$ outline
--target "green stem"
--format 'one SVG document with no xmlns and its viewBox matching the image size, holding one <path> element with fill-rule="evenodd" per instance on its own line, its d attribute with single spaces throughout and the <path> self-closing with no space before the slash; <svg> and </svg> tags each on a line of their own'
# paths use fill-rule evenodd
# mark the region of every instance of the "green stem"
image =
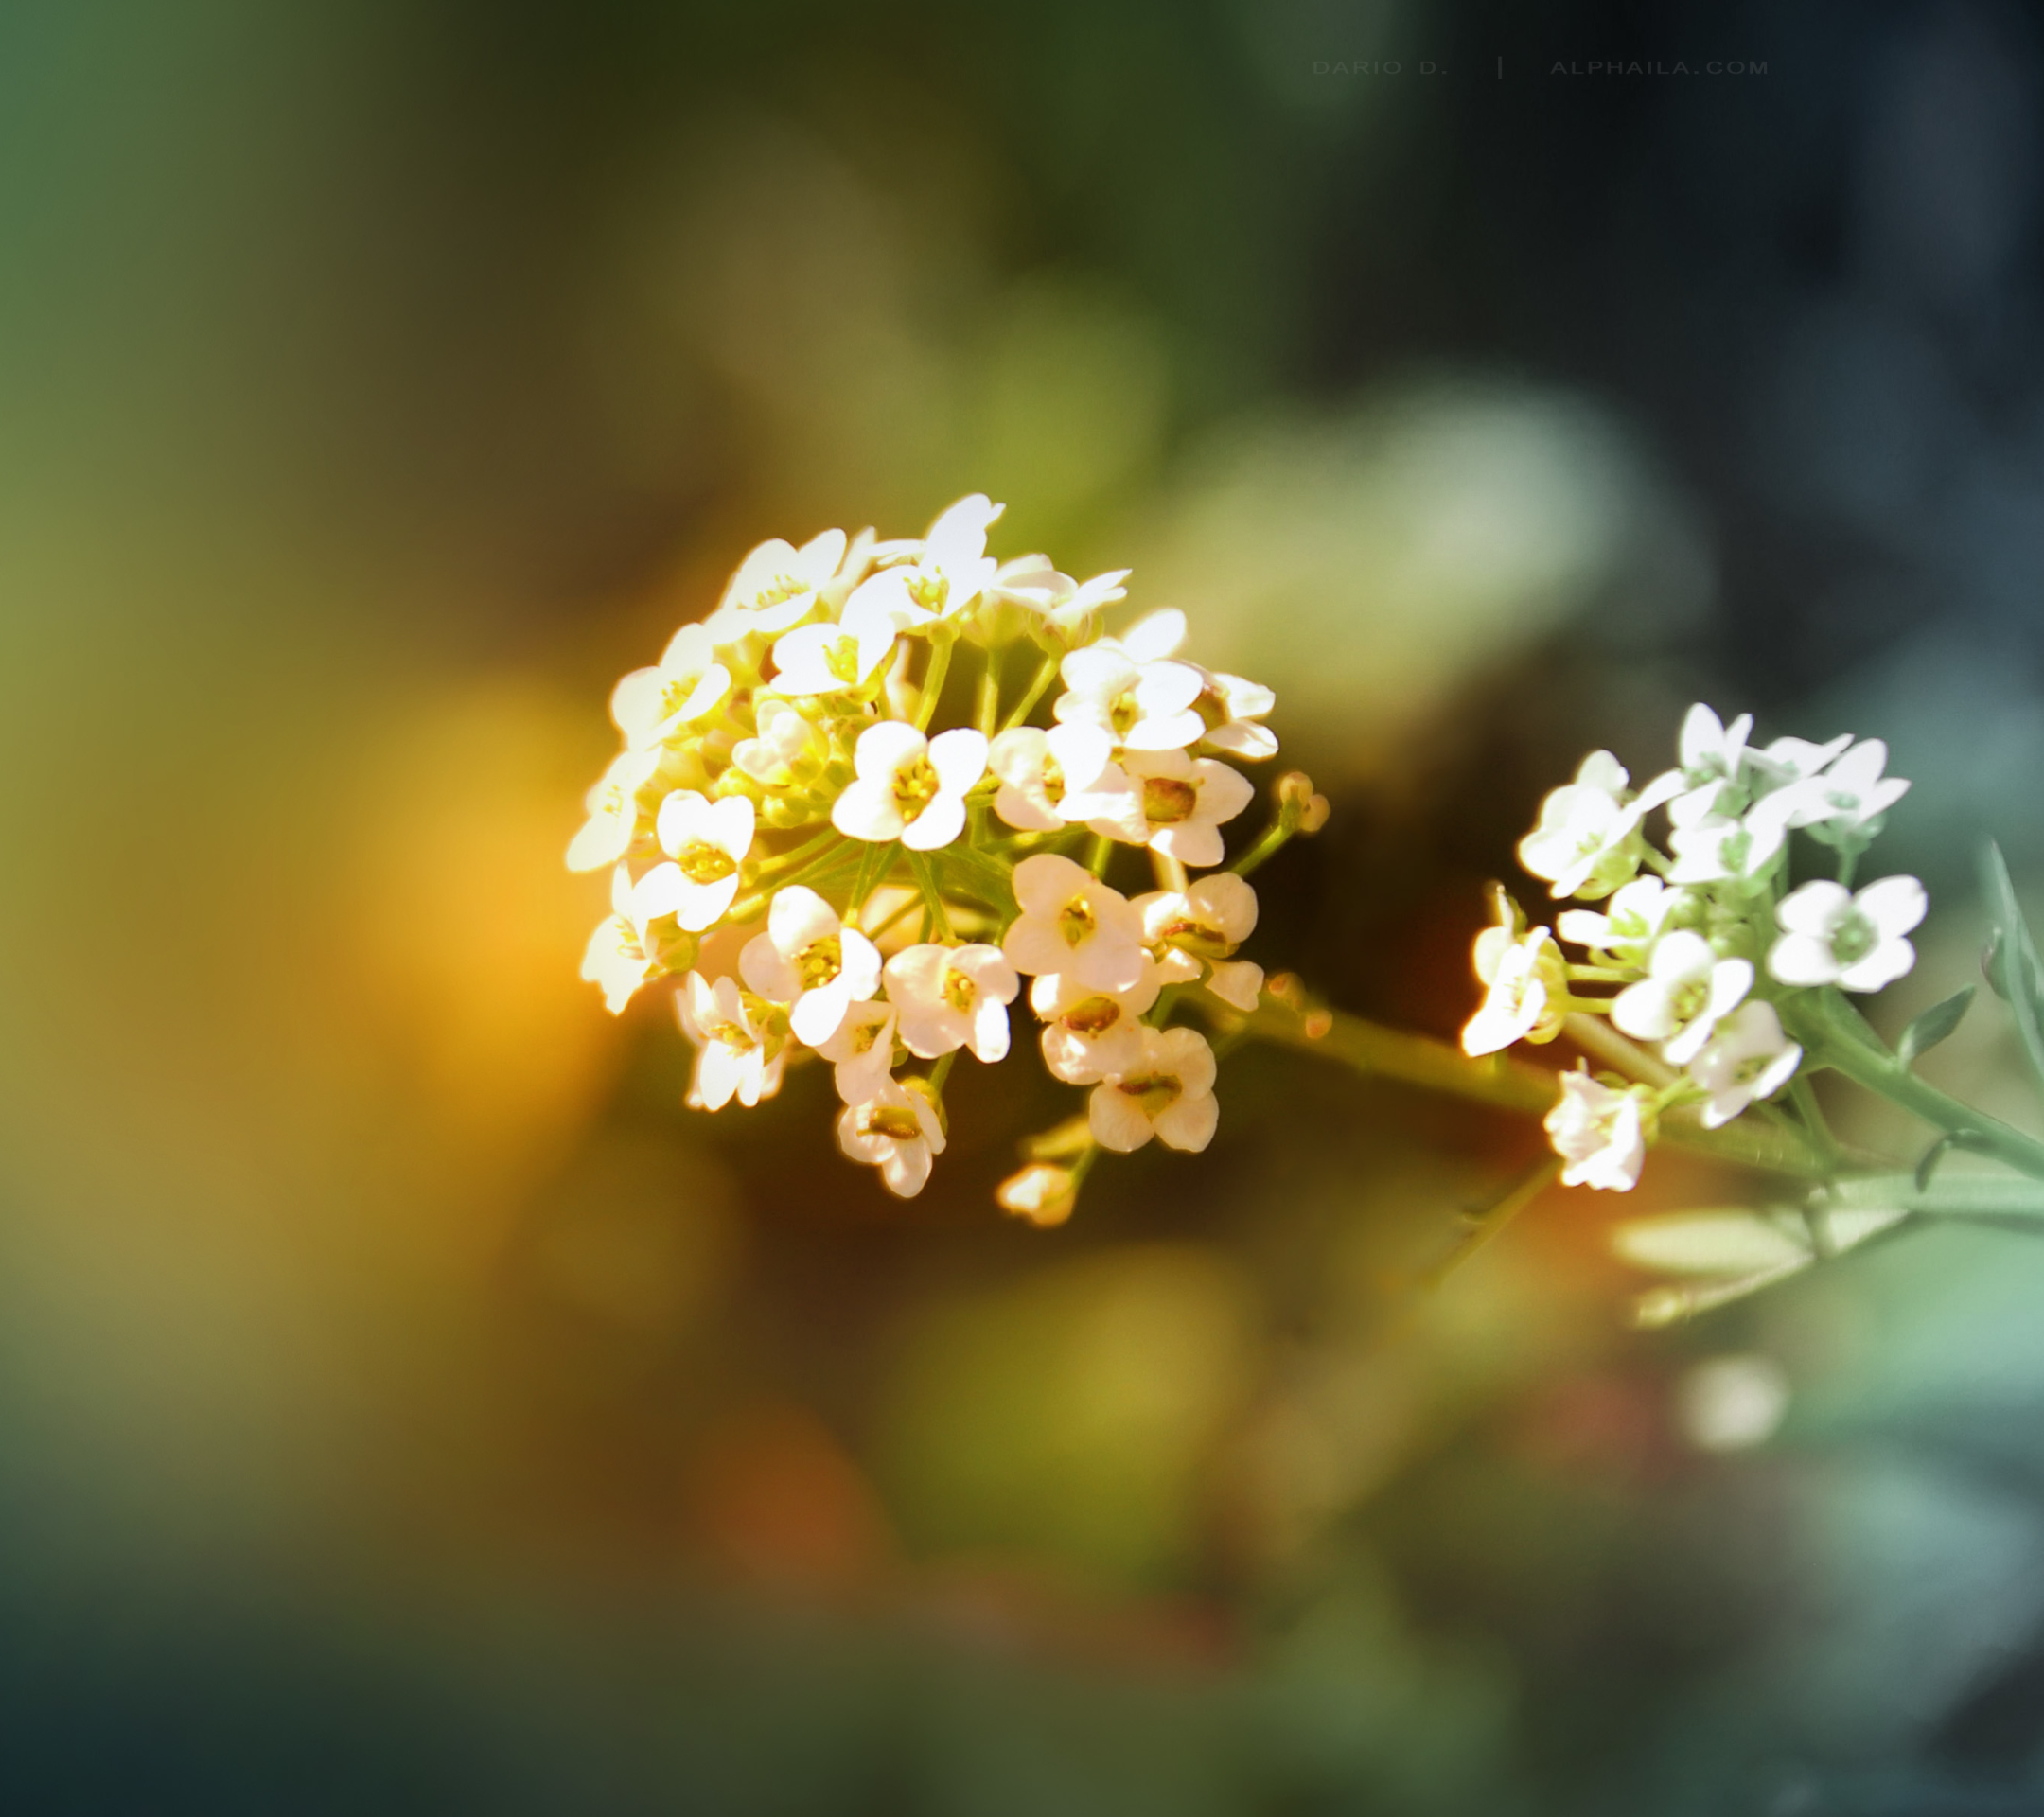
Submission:
<svg viewBox="0 0 2044 1817">
<path fill-rule="evenodd" d="M 907 896 L 875 926 L 865 930 L 869 939 L 874 940 L 891 928 L 923 905 L 920 894 Z"/>
<path fill-rule="evenodd" d="M 948 628 L 941 628 L 932 632 L 932 645 L 929 664 L 924 679 L 915 723 L 919 731 L 926 731 L 934 715 L 943 689 L 956 638 Z"/>
<path fill-rule="evenodd" d="M 1288 842 L 1298 830 L 1298 811 L 1280 803 L 1278 815 L 1254 844 L 1228 867 L 1235 874 L 1244 877 L 1263 864 Z"/>
<path fill-rule="evenodd" d="M 1660 1088 L 1668 1087 L 1681 1077 L 1681 1072 L 1637 1045 L 1599 1016 L 1577 1012 L 1566 1016 L 1563 1030 L 1571 1041 L 1592 1058 L 1596 1059 L 1628 1077 Z"/>
<path fill-rule="evenodd" d="M 1828 986 L 1820 992 L 1800 994 L 1787 1002 L 1790 1028 L 1817 1063 L 1830 1066 L 1872 1092 L 1907 1110 L 1936 1128 L 1969 1138 L 1967 1145 L 2034 1177 L 2044 1178 L 2044 1143 L 1958 1101 L 1922 1080 L 1884 1049 L 1867 1046 L 1864 1021 Z"/>
<path fill-rule="evenodd" d="M 762 862 L 755 873 L 755 883 L 777 875 L 791 867 L 800 868 L 831 850 L 843 838 L 833 826 L 827 825 L 815 838 L 787 852 Z"/>
<path fill-rule="evenodd" d="M 953 938 L 952 929 L 939 891 L 929 857 L 923 853 L 910 851 L 907 856 L 911 873 L 914 877 L 928 917 L 928 928 L 939 939 L 947 943 Z"/>
<path fill-rule="evenodd" d="M 1010 730 L 1024 723 L 1058 674 L 1062 659 L 1055 654 L 1046 658 L 1021 699 L 1000 722 L 1000 730 Z"/>
<path fill-rule="evenodd" d="M 852 885 L 848 900 L 847 914 L 855 918 L 861 916 L 868 901 L 891 870 L 899 846 L 893 841 L 867 842 Z"/>
<path fill-rule="evenodd" d="M 1436 1288 L 1506 1229 L 1555 1182 L 1562 1166 L 1559 1157 L 1550 1155 L 1535 1162 L 1510 1185 L 1499 1198 L 1470 1220 L 1468 1230 L 1444 1258 L 1422 1275 L 1422 1286 Z"/>
<path fill-rule="evenodd" d="M 1824 1156 L 1828 1167 L 1835 1172 L 1842 1158 L 1841 1150 L 1818 1102 L 1810 1078 L 1800 1070 L 1793 1078 L 1790 1087 L 1790 1098 L 1808 1136 Z"/>
<path fill-rule="evenodd" d="M 835 873 L 844 870 L 852 861 L 849 855 L 837 847 L 847 846 L 852 842 L 839 839 L 835 844 L 790 873 L 762 881 L 747 896 L 736 900 L 724 918 L 734 925 L 748 922 L 766 909 L 772 896 L 782 890 L 802 883 L 815 883 Z M 858 900 L 855 891 L 854 904 Z"/>
<path fill-rule="evenodd" d="M 998 645 L 987 649 L 983 669 L 978 679 L 978 700 L 976 720 L 978 731 L 991 741 L 996 732 L 1000 673 L 1006 651 Z"/>
<path fill-rule="evenodd" d="M 1542 1116 L 1555 1104 L 1560 1089 L 1557 1071 L 1503 1054 L 1472 1059 L 1446 1042 L 1390 1029 L 1343 1012 L 1324 1010 L 1304 1014 L 1268 999 L 1239 1024 L 1248 1036 L 1319 1054 L 1366 1077 L 1386 1079 L 1524 1114 Z M 1825 1172 L 1804 1144 L 1786 1141 L 1772 1132 L 1736 1120 L 1714 1131 L 1683 1118 L 1669 1117 L 1661 1121 L 1661 1141 L 1731 1163 L 1803 1179 L 1823 1178 Z"/>
</svg>

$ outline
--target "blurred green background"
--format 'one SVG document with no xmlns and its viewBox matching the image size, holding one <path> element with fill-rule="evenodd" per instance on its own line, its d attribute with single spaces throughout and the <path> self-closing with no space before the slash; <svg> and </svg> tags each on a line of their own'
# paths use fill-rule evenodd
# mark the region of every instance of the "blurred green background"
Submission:
<svg viewBox="0 0 2044 1817">
<path fill-rule="evenodd" d="M 0 1787 L 9 1810 L 1013 1814 L 2030 1811 L 2044 1804 L 2044 1271 L 2013 1238 L 1912 1241 L 1676 1334 L 1630 1334 L 1597 1194 L 1553 1193 L 1438 1293 L 1415 1287 L 1538 1132 L 1257 1052 L 1230 1060 L 1214 1149 L 1102 1166 L 1070 1226 L 1031 1231 L 988 1200 L 1050 1092 L 961 1067 L 954 1151 L 907 1206 L 836 1157 L 814 1072 L 757 1114 L 684 1115 L 685 1050 L 656 1000 L 613 1025 L 574 968 L 603 891 L 558 858 L 610 736 L 602 702 L 761 537 L 871 522 L 903 535 L 968 489 L 1009 500 L 998 553 L 1048 547 L 1072 573 L 1133 564 L 1137 603 L 1189 608 L 1201 658 L 1272 682 L 1280 736 L 1337 804 L 1329 833 L 1272 865 L 1255 952 L 1360 1011 L 1446 1033 L 1468 1013 L 1467 941 L 1539 798 L 1595 743 L 1657 768 L 1689 698 L 1759 710 L 1766 733 L 1884 735 L 1915 785 L 1881 855 L 1926 876 L 1938 903 L 1898 1016 L 1972 975 L 1978 839 L 2043 868 L 2044 276 L 2035 258 L 2040 71 L 2033 16 L 1993 4 L 1504 7 L 1498 0 L 705 6 L 16 2 L 0 9 L 0 789 L 12 853 L 0 903 Z M 1990 1017 L 1938 1053 L 1942 1077 L 2035 1125 Z M 1744 1185 L 1666 1156 L 1626 1212 L 1723 1200 Z M 1764 61 L 1745 79 L 1574 78 L 1558 61 Z"/>
</svg>

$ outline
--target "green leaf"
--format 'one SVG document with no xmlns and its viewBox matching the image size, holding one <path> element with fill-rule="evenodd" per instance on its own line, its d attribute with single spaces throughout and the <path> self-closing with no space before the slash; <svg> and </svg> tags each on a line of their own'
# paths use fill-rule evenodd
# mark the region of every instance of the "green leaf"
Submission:
<svg viewBox="0 0 2044 1817">
<path fill-rule="evenodd" d="M 1800 1266 L 1813 1259 L 1811 1247 L 1802 1232 L 1766 1215 L 1740 1208 L 1675 1213 L 1628 1221 L 1614 1227 L 1611 1240 L 1619 1258 L 1636 1266 L 1668 1274 L 1736 1278 L 1765 1275 Z"/>
<path fill-rule="evenodd" d="M 2040 1084 L 2044 1085 L 2044 1004 L 2040 1004 L 2037 987 L 2037 958 L 2018 901 L 2007 867 L 1998 844 L 1988 843 L 1983 865 L 1988 906 L 1997 928 L 2000 987 L 2008 999 L 2024 1051 Z"/>
<path fill-rule="evenodd" d="M 1969 984 L 1912 1020 L 1903 1032 L 1897 1050 L 1897 1056 L 1904 1068 L 1912 1066 L 1916 1058 L 1947 1038 L 1959 1026 L 1977 992 L 1977 986 Z"/>
<path fill-rule="evenodd" d="M 1633 1321 L 1641 1329 L 1660 1329 L 1679 1323 L 1744 1298 L 1795 1275 L 1812 1260 L 1806 1257 L 1800 1262 L 1788 1263 L 1736 1278 L 1709 1279 L 1687 1285 L 1662 1284 L 1634 1298 L 1632 1306 Z"/>
<path fill-rule="evenodd" d="M 1934 1180 L 1919 1188 L 1912 1173 L 1853 1176 L 1837 1182 L 1829 1191 L 1834 1220 L 1845 1210 L 1894 1208 L 1906 1213 L 1932 1217 L 1990 1217 L 2044 1221 L 2044 1183 L 2000 1173 L 1940 1171 Z"/>
</svg>

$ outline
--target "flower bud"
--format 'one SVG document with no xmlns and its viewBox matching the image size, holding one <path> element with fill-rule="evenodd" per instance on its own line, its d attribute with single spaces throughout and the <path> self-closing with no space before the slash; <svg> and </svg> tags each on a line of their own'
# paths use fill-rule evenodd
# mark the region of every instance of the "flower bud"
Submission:
<svg viewBox="0 0 2044 1817">
<path fill-rule="evenodd" d="M 1004 1209 L 1042 1228 L 1055 1227 L 1067 1220 L 1075 1205 L 1078 1182 L 1072 1169 L 1042 1162 L 1030 1164 L 1006 1179 L 996 1188 L 996 1200 Z"/>
<path fill-rule="evenodd" d="M 1317 832 L 1326 824 L 1330 809 L 1326 798 L 1315 792 L 1311 778 L 1303 771 L 1294 770 L 1281 775 L 1276 785 L 1276 796 L 1280 814 L 1298 833 L 1310 836 Z"/>
</svg>

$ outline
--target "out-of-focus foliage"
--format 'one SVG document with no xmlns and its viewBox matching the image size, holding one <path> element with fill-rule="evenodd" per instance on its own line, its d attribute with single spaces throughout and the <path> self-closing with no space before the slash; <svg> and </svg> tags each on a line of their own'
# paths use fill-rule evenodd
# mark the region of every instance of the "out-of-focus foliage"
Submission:
<svg viewBox="0 0 2044 1817">
<path fill-rule="evenodd" d="M 1244 1054 L 1203 1170 L 1143 1156 L 1057 1233 L 997 1221 L 985 1197 L 1039 1104 L 976 1103 L 949 1188 L 905 1209 L 837 1166 L 799 1103 L 735 1129 L 682 1115 L 682 1058 L 657 1004 L 614 1029 L 573 974 L 596 898 L 557 859 L 608 732 L 588 702 L 662 641 L 759 534 L 845 520 L 914 522 L 971 486 L 1012 500 L 1001 554 L 1048 544 L 1223 616 L 1279 692 L 1279 735 L 1347 782 L 1342 818 L 1262 876 L 1271 940 L 1344 1003 L 1445 1031 L 1468 1014 L 1467 938 L 1541 791 L 1583 747 L 1657 748 L 1698 693 L 1890 741 L 1918 791 L 1890 838 L 1939 902 L 1901 1015 L 1971 977 L 1970 847 L 1987 829 L 2035 870 L 2038 543 L 2037 53 L 2028 23 L 1995 6 L 1640 11 L 1041 5 L 982 9 L 201 5 L 11 9 L 0 42 L 0 792 L 11 846 L 0 919 L 0 1575 L 9 1808 L 1015 1812 L 2020 1810 L 2036 1798 L 2044 1575 L 2036 1259 L 1977 1233 L 1872 1254 L 1685 1335 L 1630 1336 L 1597 1208 L 1552 1194 L 1435 1293 L 1417 1283 L 1537 1148 L 1533 1132 Z M 1649 56 L 1734 50 L 1771 64 L 1743 86 L 1541 78 L 1602 34 Z M 2014 1056 L 1974 1017 L 1923 1067 L 2013 1117 Z M 1733 1201 L 1732 1182 L 1671 1163 L 1628 1213 Z M 1314 76 L 1316 59 L 1442 62 L 1434 85 Z M 1723 1397 L 1785 1382 L 1778 1429 Z"/>
</svg>

